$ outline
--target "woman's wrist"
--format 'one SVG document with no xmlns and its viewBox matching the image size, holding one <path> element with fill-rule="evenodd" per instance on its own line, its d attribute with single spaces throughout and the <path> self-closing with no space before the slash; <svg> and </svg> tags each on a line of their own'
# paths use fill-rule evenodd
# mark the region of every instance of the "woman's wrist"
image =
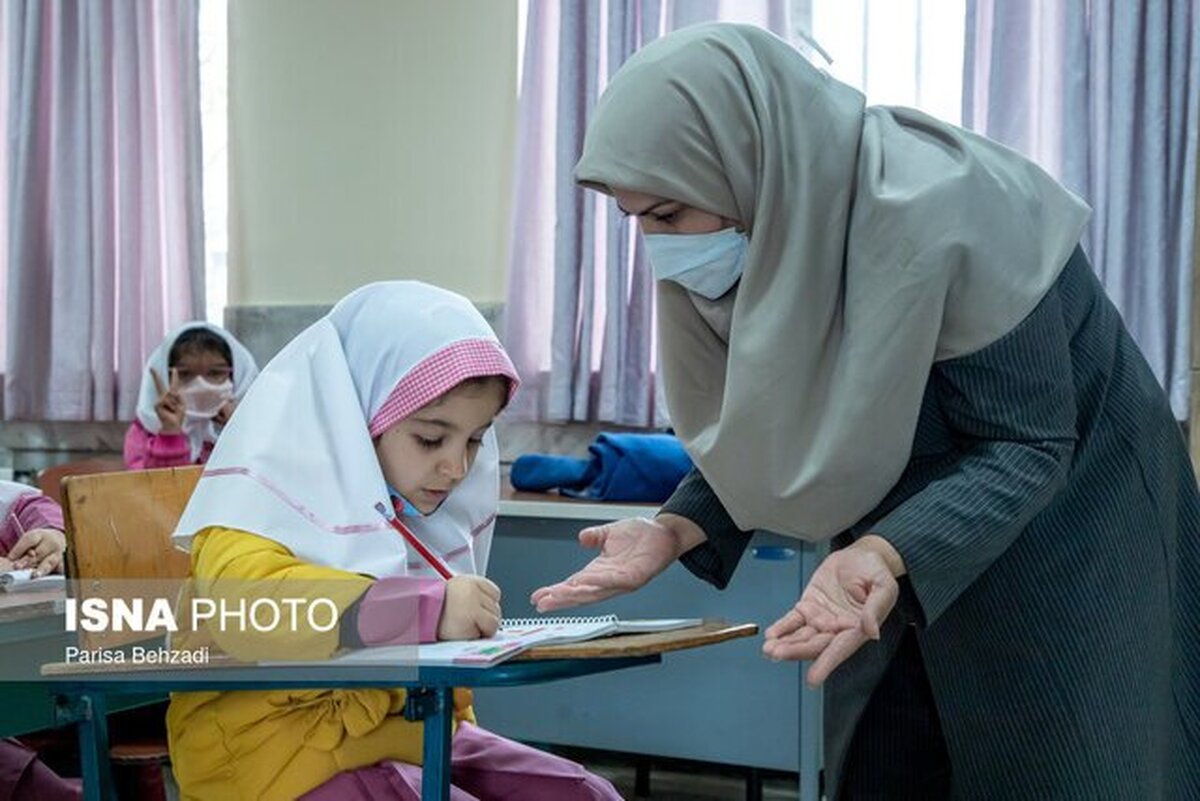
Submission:
<svg viewBox="0 0 1200 801">
<path fill-rule="evenodd" d="M 855 541 L 850 547 L 869 551 L 876 554 L 883 560 L 894 577 L 899 578 L 907 573 L 907 569 L 902 557 L 892 544 L 882 537 L 875 534 L 866 534 Z"/>
<path fill-rule="evenodd" d="M 702 528 L 698 524 L 686 517 L 671 513 L 664 512 L 659 514 L 654 518 L 654 522 L 663 526 L 673 538 L 675 543 L 675 558 L 677 559 L 684 554 L 707 540 L 707 536 Z"/>
</svg>

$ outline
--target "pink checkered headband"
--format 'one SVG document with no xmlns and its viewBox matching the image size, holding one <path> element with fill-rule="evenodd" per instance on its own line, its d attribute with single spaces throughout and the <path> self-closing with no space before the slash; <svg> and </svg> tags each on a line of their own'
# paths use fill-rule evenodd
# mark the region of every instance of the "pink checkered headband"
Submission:
<svg viewBox="0 0 1200 801">
<path fill-rule="evenodd" d="M 370 420 L 369 433 L 372 438 L 378 437 L 398 422 L 449 392 L 455 387 L 469 379 L 496 376 L 505 378 L 508 386 L 505 405 L 510 402 L 521 382 L 508 356 L 499 343 L 491 339 L 466 339 L 452 343 L 428 356 L 401 378 L 383 404 Z"/>
<path fill-rule="evenodd" d="M 375 576 L 434 574 L 417 554 L 408 552 L 402 540 L 374 509 L 377 503 L 391 500 L 374 447 L 373 436 L 472 376 L 505 375 L 515 387 L 516 373 L 488 324 L 469 301 L 451 292 L 414 281 L 374 283 L 347 296 L 324 318 L 296 337 L 264 369 L 220 438 L 176 531 L 175 542 L 186 549 L 194 535 L 208 526 L 235 528 L 275 540 L 306 561 Z M 499 492 L 499 451 L 494 431 L 488 430 L 468 473 L 433 514 L 410 520 L 409 528 L 455 572 L 482 573 L 486 569 Z"/>
</svg>

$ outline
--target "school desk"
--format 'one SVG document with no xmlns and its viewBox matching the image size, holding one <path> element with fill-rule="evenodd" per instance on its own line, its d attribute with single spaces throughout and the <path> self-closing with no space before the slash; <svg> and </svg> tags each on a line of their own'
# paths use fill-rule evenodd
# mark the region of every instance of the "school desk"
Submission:
<svg viewBox="0 0 1200 801">
<path fill-rule="evenodd" d="M 63 634 L 63 619 L 65 588 L 48 591 L 6 593 L 0 592 L 0 646 L 4 646 L 57 637 Z"/>
<path fill-rule="evenodd" d="M 64 628 L 64 589 L 48 592 L 0 594 L 0 736 L 15 736 L 63 725 L 62 719 L 56 712 L 54 700 L 45 683 L 37 678 L 37 666 L 47 662 L 61 660 L 66 646 L 72 642 Z M 163 700 L 165 696 L 136 695 L 123 698 L 113 711 Z"/>
<path fill-rule="evenodd" d="M 115 798 L 107 758 L 108 748 L 105 720 L 108 698 L 131 693 L 292 688 L 405 687 L 410 691 L 404 714 L 411 720 L 421 720 L 424 724 L 422 801 L 448 801 L 450 784 L 450 745 L 454 687 L 512 687 L 586 676 L 661 662 L 663 653 L 707 646 L 757 633 L 757 626 L 708 622 L 703 627 L 648 635 L 625 635 L 550 649 L 536 649 L 488 669 L 365 665 L 343 666 L 279 666 L 256 668 L 232 663 L 157 671 L 134 665 L 87 665 L 47 664 L 42 671 L 62 699 L 59 704 L 78 722 L 85 801 Z"/>
<path fill-rule="evenodd" d="M 475 700 L 480 722 L 496 732 L 524 741 L 720 763 L 747 769 L 748 799 L 761 797 L 761 769 L 799 772 L 800 801 L 819 799 L 822 758 L 821 693 L 804 685 L 801 664 L 771 662 L 762 656 L 760 636 L 721 648 L 682 653 L 654 671 L 621 672 L 544 687 L 477 691 Z M 819 550 L 796 540 L 762 532 L 754 537 L 728 587 L 719 592 L 676 563 L 638 592 L 559 613 L 563 615 L 615 613 L 622 617 L 719 617 L 769 624 L 793 606 L 819 559 Z M 587 563 L 594 554 L 578 545 L 577 532 L 588 526 L 634 516 L 653 516 L 656 505 L 587 502 L 547 493 L 516 492 L 505 481 L 487 574 L 504 590 L 502 603 L 505 616 L 522 617 L 533 614 L 527 599 L 535 588 L 561 580 Z M 613 713 L 614 698 L 621 700 L 620 714 Z"/>
</svg>

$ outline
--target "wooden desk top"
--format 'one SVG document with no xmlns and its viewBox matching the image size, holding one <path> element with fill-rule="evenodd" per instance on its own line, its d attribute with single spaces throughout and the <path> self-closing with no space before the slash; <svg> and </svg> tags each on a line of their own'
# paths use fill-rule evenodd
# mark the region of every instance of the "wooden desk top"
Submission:
<svg viewBox="0 0 1200 801">
<path fill-rule="evenodd" d="M 515 490 L 508 480 L 508 473 L 504 471 L 501 478 L 501 491 L 498 514 L 502 517 L 522 517 L 547 519 L 612 521 L 633 517 L 653 517 L 660 507 L 656 504 L 642 503 L 612 503 L 570 498 L 554 492 L 528 492 Z"/>
<path fill-rule="evenodd" d="M 741 624 L 733 625 L 721 620 L 706 620 L 698 627 L 662 632 L 634 634 L 624 634 L 573 643 L 537 647 L 516 655 L 512 661 L 566 659 L 603 658 L 651 655 L 715 644 L 729 640 L 753 636 L 759 632 L 756 624 Z"/>
</svg>

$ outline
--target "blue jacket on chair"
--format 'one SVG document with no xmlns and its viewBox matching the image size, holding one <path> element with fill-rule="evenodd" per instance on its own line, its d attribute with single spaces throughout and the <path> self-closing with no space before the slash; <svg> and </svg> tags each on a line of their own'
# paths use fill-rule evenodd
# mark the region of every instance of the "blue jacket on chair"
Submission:
<svg viewBox="0 0 1200 801">
<path fill-rule="evenodd" d="M 516 490 L 541 491 L 557 489 L 564 495 L 601 501 L 664 502 L 692 467 L 692 462 L 678 439 L 671 434 L 601 433 L 589 446 L 589 456 L 584 458 L 544 454 L 530 454 L 519 457 L 512 465 L 510 479 Z"/>
</svg>

